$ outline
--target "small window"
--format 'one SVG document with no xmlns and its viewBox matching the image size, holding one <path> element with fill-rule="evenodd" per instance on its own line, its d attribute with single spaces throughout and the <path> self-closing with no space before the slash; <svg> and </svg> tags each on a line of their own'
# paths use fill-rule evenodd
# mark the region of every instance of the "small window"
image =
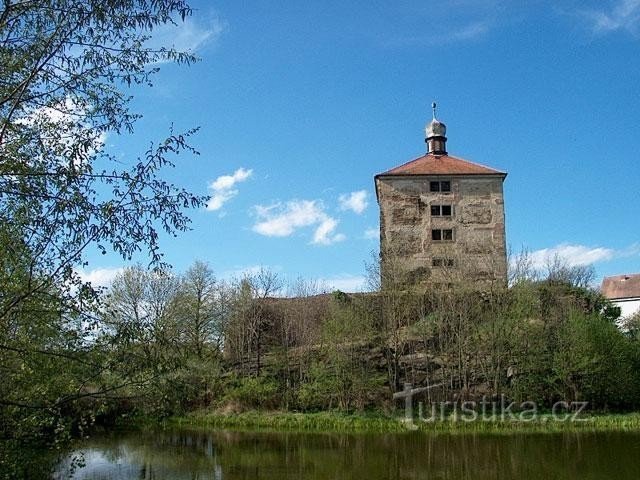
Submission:
<svg viewBox="0 0 640 480">
<path fill-rule="evenodd" d="M 450 205 L 432 205 L 431 208 L 431 215 L 434 216 L 447 216 L 447 217 L 452 215 L 452 206 Z"/>
<path fill-rule="evenodd" d="M 435 267 L 454 267 L 455 263 L 454 259 L 448 258 L 433 258 L 432 261 L 432 266 Z"/>
<path fill-rule="evenodd" d="M 451 182 L 449 181 L 431 181 L 430 184 L 430 191 L 433 192 L 451 192 Z"/>
<path fill-rule="evenodd" d="M 453 230 L 451 229 L 432 229 L 432 240 L 435 241 L 453 241 Z"/>
</svg>

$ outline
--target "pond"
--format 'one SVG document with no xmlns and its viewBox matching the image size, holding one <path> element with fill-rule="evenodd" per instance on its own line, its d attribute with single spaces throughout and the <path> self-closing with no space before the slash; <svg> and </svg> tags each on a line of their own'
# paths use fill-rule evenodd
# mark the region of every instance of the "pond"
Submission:
<svg viewBox="0 0 640 480">
<path fill-rule="evenodd" d="M 487 435 L 430 435 L 423 433 L 389 434 L 356 434 L 251 433 L 224 431 L 195 431 L 178 429 L 129 433 L 89 440 L 58 466 L 54 478 L 61 479 L 123 480 L 128 479 L 180 480 L 299 479 L 506 479 L 640 479 L 640 433 L 594 433 Z M 70 464 L 81 453 L 85 464 L 74 470 Z"/>
</svg>

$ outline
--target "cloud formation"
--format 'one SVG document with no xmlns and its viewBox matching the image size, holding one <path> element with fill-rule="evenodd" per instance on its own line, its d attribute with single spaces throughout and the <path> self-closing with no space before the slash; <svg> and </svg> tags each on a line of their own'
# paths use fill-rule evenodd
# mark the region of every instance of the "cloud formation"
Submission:
<svg viewBox="0 0 640 480">
<path fill-rule="evenodd" d="M 183 20 L 175 20 L 175 25 L 170 23 L 161 25 L 154 29 L 152 37 L 145 45 L 150 48 L 157 48 L 169 46 L 180 52 L 196 53 L 206 45 L 214 43 L 228 30 L 228 23 L 213 13 L 208 16 L 188 17 Z"/>
<path fill-rule="evenodd" d="M 348 293 L 352 293 L 365 291 L 367 286 L 367 280 L 364 276 L 360 275 L 343 274 L 332 277 L 323 279 L 320 280 L 321 284 L 325 285 L 329 291 L 338 290 Z"/>
<path fill-rule="evenodd" d="M 452 26 L 446 29 L 442 28 L 435 32 L 431 31 L 427 34 L 422 34 L 407 36 L 401 36 L 385 42 L 387 46 L 394 47 L 433 46 L 438 46 L 467 41 L 472 41 L 482 37 L 490 31 L 493 25 L 491 20 L 483 19 L 465 24 L 461 26 Z"/>
<path fill-rule="evenodd" d="M 350 210 L 357 214 L 362 214 L 368 205 L 368 199 L 367 201 L 368 194 L 366 190 L 361 190 L 359 191 L 352 192 L 349 194 L 340 194 L 339 199 L 340 209 L 344 211 Z"/>
<path fill-rule="evenodd" d="M 594 32 L 599 33 L 606 33 L 623 30 L 635 35 L 640 34 L 640 0 L 618 0 L 610 10 L 582 10 L 581 15 L 586 18 Z"/>
<path fill-rule="evenodd" d="M 210 183 L 209 188 L 213 193 L 207 202 L 206 209 L 210 211 L 215 211 L 220 209 L 227 202 L 238 194 L 238 190 L 234 188 L 237 184 L 246 180 L 252 175 L 253 171 L 252 169 L 239 168 L 232 175 L 222 175 L 212 182 Z"/>
<path fill-rule="evenodd" d="M 274 237 L 288 237 L 300 228 L 314 226 L 315 228 L 311 243 L 321 245 L 328 245 L 342 241 L 346 238 L 342 233 L 334 233 L 338 225 L 338 221 L 326 213 L 321 202 L 314 200 L 291 200 L 284 204 L 278 203 L 268 206 L 258 205 L 254 207 L 258 222 L 252 227 L 255 232 L 265 236 Z"/>
<path fill-rule="evenodd" d="M 83 282 L 90 282 L 94 288 L 99 287 L 109 287 L 118 274 L 122 273 L 124 269 L 121 267 L 110 267 L 108 268 L 99 268 L 86 271 L 82 269 L 77 270 L 77 273 Z"/>
<path fill-rule="evenodd" d="M 364 238 L 367 239 L 371 240 L 378 239 L 380 234 L 378 229 L 376 228 L 370 228 L 366 229 L 363 235 Z"/>
<path fill-rule="evenodd" d="M 589 247 L 582 245 L 575 245 L 566 243 L 562 243 L 554 247 L 537 250 L 530 253 L 530 258 L 532 263 L 532 267 L 536 269 L 543 269 L 556 257 L 566 261 L 569 266 L 577 266 L 588 265 L 599 262 L 607 261 L 612 259 L 619 254 L 613 249 L 601 247 Z"/>
<path fill-rule="evenodd" d="M 49 106 L 44 106 L 33 110 L 15 121 L 16 124 L 32 128 L 39 133 L 42 143 L 54 152 L 64 157 L 66 163 L 71 151 L 75 152 L 71 158 L 76 168 L 85 165 L 92 156 L 103 149 L 107 138 L 107 133 L 93 125 L 89 113 L 91 107 L 88 101 L 82 98 L 73 98 L 69 96 L 59 102 Z M 89 147 L 84 149 L 73 148 L 81 144 Z"/>
</svg>

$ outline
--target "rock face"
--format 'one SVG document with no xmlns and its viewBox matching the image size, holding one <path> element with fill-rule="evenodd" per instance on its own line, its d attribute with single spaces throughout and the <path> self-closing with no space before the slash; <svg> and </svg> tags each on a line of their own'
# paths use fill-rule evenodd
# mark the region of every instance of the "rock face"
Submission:
<svg viewBox="0 0 640 480">
<path fill-rule="evenodd" d="M 406 284 L 448 285 L 468 281 L 479 288 L 491 285 L 506 285 L 507 270 L 503 186 L 505 173 L 486 168 L 486 171 L 477 172 L 469 168 L 467 173 L 446 172 L 447 168 L 458 171 L 473 163 L 449 157 L 457 162 L 438 164 L 441 157 L 426 156 L 408 164 L 431 162 L 427 168 L 399 171 L 395 169 L 377 176 L 375 180 L 380 211 L 381 269 L 383 287 L 388 278 L 399 279 L 398 270 L 402 271 Z"/>
</svg>

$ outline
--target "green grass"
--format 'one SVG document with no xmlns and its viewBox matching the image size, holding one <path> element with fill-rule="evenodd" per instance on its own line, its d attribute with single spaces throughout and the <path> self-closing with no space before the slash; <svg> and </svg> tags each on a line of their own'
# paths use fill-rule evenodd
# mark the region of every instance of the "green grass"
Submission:
<svg viewBox="0 0 640 480">
<path fill-rule="evenodd" d="M 401 432 L 406 430 L 405 426 L 394 417 L 379 413 L 365 414 L 351 414 L 336 412 L 303 413 L 283 412 L 269 412 L 252 411 L 244 413 L 226 415 L 210 412 L 195 412 L 186 416 L 168 419 L 168 423 L 175 425 L 197 427 L 197 426 L 246 430 L 306 431 L 315 432 L 329 431 L 334 432 Z"/>
<path fill-rule="evenodd" d="M 225 415 L 213 412 L 200 411 L 181 417 L 175 417 L 165 421 L 165 425 L 202 428 L 304 432 L 375 433 L 396 433 L 414 430 L 421 432 L 439 434 L 457 434 L 476 433 L 491 434 L 584 432 L 607 431 L 640 431 L 640 413 L 614 414 L 584 414 L 579 421 L 557 421 L 549 414 L 539 415 L 536 420 L 527 422 L 506 420 L 465 422 L 451 418 L 444 421 L 430 422 L 415 421 L 412 427 L 406 425 L 399 416 L 393 416 L 375 412 L 355 414 L 336 412 L 304 413 L 251 411 L 243 413 Z"/>
</svg>

